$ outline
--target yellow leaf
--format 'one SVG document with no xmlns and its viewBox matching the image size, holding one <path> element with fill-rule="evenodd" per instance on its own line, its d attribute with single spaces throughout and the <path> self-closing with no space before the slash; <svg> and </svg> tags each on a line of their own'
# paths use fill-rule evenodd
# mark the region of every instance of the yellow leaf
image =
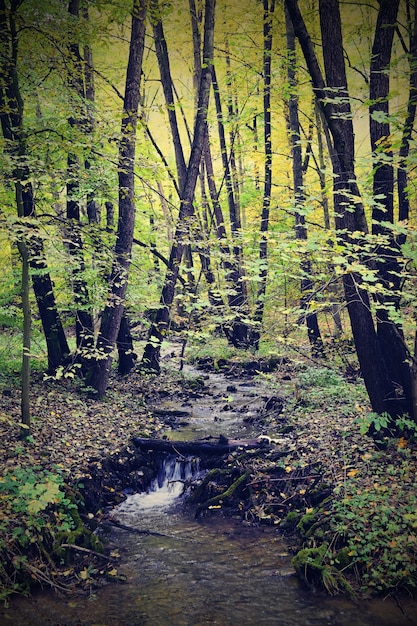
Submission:
<svg viewBox="0 0 417 626">
<path fill-rule="evenodd" d="M 313 513 L 314 509 L 315 508 L 306 508 L 305 513 L 308 514 Z"/>
<path fill-rule="evenodd" d="M 397 445 L 398 449 L 401 449 L 406 447 L 407 445 L 407 440 L 403 437 L 401 437 Z"/>
<path fill-rule="evenodd" d="M 118 572 L 117 569 L 113 568 L 113 569 L 107 572 L 107 575 L 112 576 L 117 576 Z"/>
<path fill-rule="evenodd" d="M 85 569 L 81 571 L 79 575 L 82 580 L 87 580 L 88 576 L 89 577 L 88 571 L 89 570 Z"/>
<path fill-rule="evenodd" d="M 358 473 L 359 470 L 357 469 L 354 469 L 350 470 L 347 474 L 347 476 L 351 477 L 355 477 Z"/>
</svg>

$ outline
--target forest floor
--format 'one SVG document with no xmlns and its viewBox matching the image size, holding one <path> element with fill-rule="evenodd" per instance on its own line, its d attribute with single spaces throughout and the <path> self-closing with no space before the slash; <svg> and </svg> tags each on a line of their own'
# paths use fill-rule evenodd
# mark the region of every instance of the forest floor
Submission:
<svg viewBox="0 0 417 626">
<path fill-rule="evenodd" d="M 272 524 L 287 534 L 297 556 L 294 564 L 298 574 L 313 586 L 325 587 L 332 593 L 347 591 L 364 595 L 415 588 L 416 581 L 417 515 L 415 481 L 417 466 L 416 445 L 412 437 L 386 440 L 384 449 L 377 448 L 371 438 L 363 435 L 357 417 L 367 415 L 366 395 L 360 380 L 349 380 L 326 367 L 295 365 L 283 360 L 274 371 L 263 374 L 263 382 L 270 386 L 271 398 L 280 398 L 258 417 L 259 432 L 273 433 L 276 440 L 258 451 L 237 451 L 224 457 L 215 476 L 212 472 L 195 492 L 194 505 L 199 514 L 221 514 L 239 516 L 245 524 Z M 0 570 L 3 598 L 14 588 L 17 593 L 23 590 L 22 581 L 49 584 L 59 589 L 90 588 L 95 575 L 117 580 L 117 553 L 108 546 L 103 556 L 94 555 L 94 544 L 83 534 L 70 533 L 78 524 L 76 517 L 69 523 L 62 494 L 74 498 L 86 488 L 87 507 L 79 507 L 82 519 L 93 530 L 106 518 L 107 507 L 123 499 L 123 480 L 117 470 L 121 464 L 126 477 L 136 475 L 139 484 L 145 474 L 138 467 L 138 453 L 129 443 L 132 436 L 161 438 L 168 425 L 148 407 L 157 405 L 158 398 L 175 397 L 180 404 L 208 392 L 202 376 L 197 381 L 165 370 L 159 377 L 145 377 L 134 372 L 127 378 L 113 377 L 105 400 L 94 400 L 80 390 L 74 392 L 74 381 L 48 381 L 35 377 L 32 386 L 32 425 L 30 437 L 22 442 L 19 429 L 20 392 L 12 386 L 0 387 L 0 456 L 2 496 L 0 503 L 0 518 L 2 565 Z M 259 375 L 258 369 L 225 360 L 219 369 L 235 380 Z M 74 562 L 65 551 L 58 562 L 51 556 L 62 536 Z M 43 515 L 52 509 L 59 533 Z M 56 474 L 62 478 L 59 495 L 53 487 Z M 218 369 L 220 364 L 205 361 L 203 367 Z M 48 537 L 50 553 L 44 554 L 45 533 Z M 24 576 L 15 574 L 20 569 Z"/>
</svg>

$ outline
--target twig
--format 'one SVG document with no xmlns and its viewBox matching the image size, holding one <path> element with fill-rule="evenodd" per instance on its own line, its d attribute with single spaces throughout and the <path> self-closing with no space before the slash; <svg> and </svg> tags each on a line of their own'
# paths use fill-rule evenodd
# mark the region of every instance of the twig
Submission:
<svg viewBox="0 0 417 626">
<path fill-rule="evenodd" d="M 90 549 L 80 546 L 73 544 L 64 543 L 60 545 L 60 548 L 71 548 L 75 550 L 84 552 L 101 558 L 110 561 L 115 560 L 115 558 L 110 556 L 105 555 L 91 549 Z"/>
<path fill-rule="evenodd" d="M 163 537 L 169 537 L 169 535 L 164 534 L 146 529 L 147 530 L 143 530 L 123 524 L 109 517 L 105 517 L 105 521 L 123 530 L 137 534 L 141 534 L 148 535 Z"/>
<path fill-rule="evenodd" d="M 248 482 L 248 486 L 256 484 L 260 482 L 284 482 L 300 480 L 305 480 L 313 476 L 314 478 L 314 475 L 309 475 L 297 477 L 294 477 L 290 475 L 287 476 L 289 477 L 283 478 L 271 478 L 267 477 L 263 478 L 259 478 L 249 483 Z"/>
<path fill-rule="evenodd" d="M 71 590 L 71 587 L 69 586 L 54 582 L 53 580 L 44 574 L 41 570 L 36 567 L 29 564 L 25 562 L 24 567 L 32 573 L 36 578 L 39 582 L 42 581 L 46 583 L 52 587 L 66 592 Z"/>
</svg>

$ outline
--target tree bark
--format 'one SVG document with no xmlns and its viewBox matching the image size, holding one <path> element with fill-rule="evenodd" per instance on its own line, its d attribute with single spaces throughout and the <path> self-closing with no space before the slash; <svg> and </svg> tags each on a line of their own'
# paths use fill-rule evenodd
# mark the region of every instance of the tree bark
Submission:
<svg viewBox="0 0 417 626">
<path fill-rule="evenodd" d="M 133 344 L 133 339 L 130 330 L 129 320 L 125 310 L 124 309 L 121 320 L 119 331 L 117 338 L 118 360 L 118 373 L 125 376 L 131 372 L 137 360 L 137 355 L 134 351 Z"/>
<path fill-rule="evenodd" d="M 30 361 L 31 339 L 31 312 L 29 295 L 30 281 L 30 260 L 29 248 L 26 241 L 23 239 L 18 242 L 18 248 L 22 261 L 21 290 L 23 317 L 23 335 L 22 358 L 21 389 L 21 420 L 22 424 L 21 433 L 22 438 L 27 437 L 30 433 L 31 418 L 30 399 L 30 380 L 31 366 Z M 16 202 L 18 207 L 22 206 L 21 184 L 16 184 Z"/>
<path fill-rule="evenodd" d="M 290 93 L 287 104 L 288 108 L 288 127 L 292 158 L 293 190 L 295 209 L 295 236 L 297 240 L 306 241 L 308 237 L 304 214 L 300 211 L 305 203 L 303 166 L 298 105 L 298 98 L 295 90 L 297 85 L 296 74 L 296 51 L 294 31 L 287 9 L 285 11 L 287 39 L 287 76 L 290 89 Z M 308 337 L 311 347 L 312 357 L 321 358 L 325 357 L 323 342 L 321 336 L 316 312 L 308 312 L 309 304 L 309 296 L 312 292 L 313 288 L 311 273 L 311 264 L 306 253 L 302 253 L 300 268 L 302 277 L 300 282 L 301 292 L 300 305 L 307 328 Z"/>
<path fill-rule="evenodd" d="M 185 185 L 187 169 L 180 135 L 174 102 L 173 84 L 171 74 L 169 56 L 158 4 L 158 0 L 151 0 L 151 18 L 152 20 L 156 53 L 165 100 L 173 144 L 179 185 L 180 197 L 182 197 Z"/>
<path fill-rule="evenodd" d="M 348 234 L 357 231 L 364 233 L 368 232 L 364 211 L 356 181 L 354 167 L 354 139 L 345 68 L 340 16 L 338 0 L 320 0 L 320 15 L 324 61 L 326 73 L 327 86 L 330 90 L 330 99 L 327 99 L 326 85 L 321 72 L 314 49 L 296 0 L 285 0 L 293 24 L 295 33 L 300 42 L 322 113 L 327 122 L 332 140 L 331 152 L 334 180 L 334 199 L 336 227 L 342 242 L 348 240 Z M 404 403 L 397 395 L 395 386 L 389 375 L 374 324 L 367 292 L 361 286 L 361 277 L 354 273 L 346 273 L 343 278 L 344 290 L 356 349 L 360 365 L 373 410 L 380 414 L 386 412 L 393 416 L 401 414 L 406 410 Z M 338 95 L 338 103 L 334 101 Z"/>
<path fill-rule="evenodd" d="M 4 58 L 0 68 L 1 81 L 0 88 L 0 114 L 2 130 L 8 152 L 15 163 L 13 175 L 15 182 L 18 215 L 23 218 L 35 218 L 35 206 L 32 185 L 30 181 L 30 171 L 27 161 L 26 140 L 23 123 L 24 105 L 20 89 L 17 69 L 18 43 L 16 28 L 14 21 L 14 8 L 8 9 L 4 0 L 0 0 L 0 46 L 3 50 Z M 43 242 L 40 236 L 35 235 L 30 237 L 29 261 L 32 278 L 32 284 L 47 345 L 48 361 L 48 373 L 53 374 L 59 366 L 63 364 L 70 352 L 56 304 L 53 285 L 45 259 Z"/>
<path fill-rule="evenodd" d="M 410 32 L 410 39 L 409 62 L 410 69 L 409 92 L 407 107 L 407 114 L 403 130 L 402 139 L 399 154 L 400 159 L 397 176 L 398 194 L 398 203 L 399 207 L 398 214 L 398 220 L 404 221 L 409 219 L 410 209 L 410 202 L 408 192 L 408 170 L 407 161 L 410 151 L 410 144 L 412 136 L 416 114 L 417 106 L 417 6 L 414 6 L 414 20 L 409 24 Z M 400 242 L 404 243 L 404 237 L 400 237 Z"/>
<path fill-rule="evenodd" d="M 68 242 L 68 249 L 72 260 L 71 269 L 73 296 L 75 306 L 76 338 L 76 348 L 82 363 L 94 345 L 94 331 L 93 318 L 90 310 L 90 300 L 87 285 L 83 276 L 85 269 L 83 250 L 83 244 L 80 227 L 80 201 L 79 197 L 80 191 L 79 179 L 80 161 L 75 153 L 69 152 L 67 157 L 66 214 L 68 225 L 66 235 Z M 85 130 L 85 94 L 83 76 L 83 66 L 78 42 L 73 42 L 69 47 L 69 52 L 71 64 L 71 71 L 68 79 L 69 87 L 73 90 L 74 97 L 72 110 L 73 114 L 69 121 L 70 126 L 75 129 Z M 68 11 L 75 19 L 79 18 L 80 9 L 79 0 L 69 0 Z"/>
<path fill-rule="evenodd" d="M 115 257 L 109 282 L 109 292 L 108 301 L 103 313 L 96 348 L 97 355 L 87 376 L 87 382 L 96 392 L 98 396 L 103 396 L 107 388 L 112 360 L 112 354 L 119 331 L 124 309 L 124 303 L 127 286 L 133 240 L 135 214 L 134 197 L 134 171 L 138 110 L 140 98 L 140 87 L 145 36 L 146 0 L 134 0 L 133 5 L 131 35 L 126 80 L 123 115 L 119 148 L 119 212 L 117 236 L 115 250 Z"/>
<path fill-rule="evenodd" d="M 264 44 L 263 53 L 263 105 L 264 127 L 264 180 L 263 199 L 260 228 L 259 262 L 260 260 L 259 285 L 255 308 L 254 319 L 256 326 L 252 334 L 252 340 L 256 348 L 259 349 L 260 331 L 263 320 L 267 284 L 268 266 L 268 241 L 267 234 L 269 227 L 269 219 L 272 185 L 272 141 L 271 110 L 271 64 L 272 42 L 272 18 L 276 0 L 263 0 L 263 40 Z"/>
<path fill-rule="evenodd" d="M 133 438 L 133 442 L 137 447 L 147 451 L 150 450 L 158 452 L 164 452 L 172 454 L 217 455 L 223 455 L 240 448 L 245 449 L 256 449 L 268 447 L 268 439 L 257 438 L 248 440 L 232 440 L 220 435 L 219 439 L 212 441 L 203 440 L 185 441 L 172 441 L 161 439 L 157 439 L 141 438 L 137 437 Z"/>
<path fill-rule="evenodd" d="M 234 318 L 223 326 L 228 342 L 236 348 L 246 348 L 250 346 L 252 341 L 250 329 L 242 319 L 248 316 L 248 297 L 246 281 L 242 280 L 244 276 L 243 263 L 243 251 L 238 240 L 241 225 L 239 209 L 236 200 L 233 187 L 233 182 L 230 168 L 226 142 L 220 93 L 216 75 L 215 68 L 213 68 L 213 89 L 216 111 L 221 155 L 228 202 L 231 235 L 232 241 L 232 254 L 229 258 L 230 273 L 228 281 L 232 288 L 228 297 L 229 305 L 234 314 Z"/>
<path fill-rule="evenodd" d="M 160 372 L 160 351 L 162 342 L 169 328 L 170 312 L 174 297 L 176 284 L 179 272 L 179 264 L 182 258 L 185 244 L 184 239 L 188 231 L 188 225 L 194 214 L 193 199 L 205 142 L 207 114 L 209 99 L 212 70 L 214 42 L 214 26 L 215 0 L 206 0 L 205 9 L 204 39 L 203 50 L 203 68 L 201 74 L 199 90 L 197 115 L 195 121 L 193 141 L 179 213 L 174 242 L 171 248 L 169 265 L 161 295 L 160 303 L 155 322 L 151 325 L 147 344 L 144 351 L 142 362 L 142 369 L 156 372 Z"/>
<path fill-rule="evenodd" d="M 377 305 L 376 320 L 378 336 L 390 378 L 398 391 L 408 400 L 406 410 L 413 415 L 411 370 L 409 364 L 409 355 L 401 327 L 390 318 L 389 309 L 399 310 L 401 291 L 401 250 L 398 242 L 387 223 L 394 224 L 394 180 L 393 155 L 390 137 L 391 133 L 389 119 L 390 64 L 395 26 L 400 0 L 381 0 L 377 20 L 371 58 L 370 85 L 370 136 L 373 155 L 373 193 L 375 199 L 372 214 L 372 233 L 385 237 L 386 243 L 378 246 L 375 263 L 378 269 L 378 273 L 386 290 L 386 294 L 376 294 Z"/>
</svg>

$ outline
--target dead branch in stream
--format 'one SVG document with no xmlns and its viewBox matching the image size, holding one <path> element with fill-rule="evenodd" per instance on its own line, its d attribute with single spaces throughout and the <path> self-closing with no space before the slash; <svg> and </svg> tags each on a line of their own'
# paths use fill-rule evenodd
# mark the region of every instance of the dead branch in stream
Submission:
<svg viewBox="0 0 417 626">
<path fill-rule="evenodd" d="M 268 448 L 269 444 L 268 440 L 264 438 L 258 438 L 247 440 L 235 440 L 229 439 L 221 435 L 219 438 L 213 441 L 207 439 L 203 440 L 185 441 L 172 441 L 161 439 L 151 439 L 135 437 L 132 440 L 137 447 L 142 449 L 183 455 L 192 454 L 197 456 L 208 455 L 221 455 L 226 454 L 238 449 L 249 449 Z"/>
</svg>

